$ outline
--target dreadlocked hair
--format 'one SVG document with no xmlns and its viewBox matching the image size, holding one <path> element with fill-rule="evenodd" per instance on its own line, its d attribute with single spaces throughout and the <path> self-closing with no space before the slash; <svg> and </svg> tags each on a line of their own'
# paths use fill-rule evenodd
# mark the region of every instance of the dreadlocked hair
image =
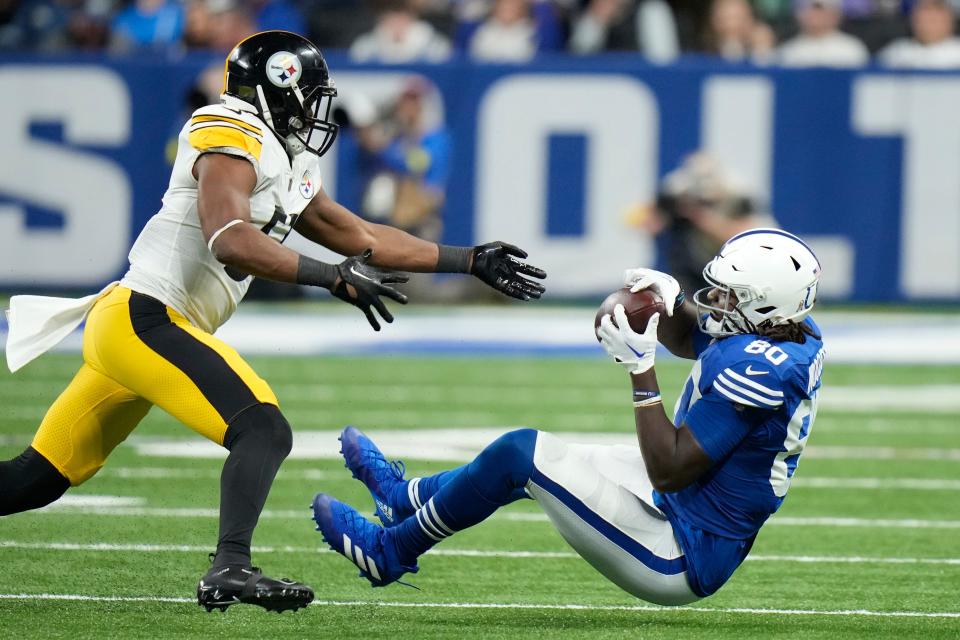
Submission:
<svg viewBox="0 0 960 640">
<path fill-rule="evenodd" d="M 792 342 L 802 344 L 806 343 L 806 336 L 810 336 L 818 340 L 822 337 L 806 323 L 787 322 L 787 323 L 774 325 L 766 324 L 762 324 L 756 328 L 756 334 L 776 341 L 785 342 Z"/>
</svg>

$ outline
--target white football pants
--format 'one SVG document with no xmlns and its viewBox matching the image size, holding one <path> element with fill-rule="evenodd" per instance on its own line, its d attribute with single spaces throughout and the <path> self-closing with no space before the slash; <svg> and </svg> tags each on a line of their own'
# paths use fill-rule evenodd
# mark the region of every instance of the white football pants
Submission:
<svg viewBox="0 0 960 640">
<path fill-rule="evenodd" d="M 534 456 L 534 471 L 525 489 L 541 506 L 565 540 L 589 563 L 608 579 L 629 593 L 643 600 L 660 605 L 684 605 L 700 599 L 689 587 L 686 577 L 686 562 L 670 523 L 653 502 L 653 491 L 639 447 L 568 444 L 549 433 L 539 431 Z"/>
</svg>

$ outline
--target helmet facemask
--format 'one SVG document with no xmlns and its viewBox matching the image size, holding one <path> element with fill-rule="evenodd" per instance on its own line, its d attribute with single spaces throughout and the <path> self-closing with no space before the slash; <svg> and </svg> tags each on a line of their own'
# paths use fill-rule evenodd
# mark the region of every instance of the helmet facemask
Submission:
<svg viewBox="0 0 960 640">
<path fill-rule="evenodd" d="M 319 156 L 324 155 L 332 146 L 337 136 L 339 127 L 329 120 L 332 109 L 332 100 L 337 94 L 336 88 L 329 86 L 316 86 L 309 89 L 305 94 L 296 83 L 284 92 L 281 106 L 271 108 L 261 85 L 257 85 L 258 111 L 265 122 L 284 143 L 287 151 L 292 157 L 306 151 Z"/>
<path fill-rule="evenodd" d="M 694 293 L 693 300 L 696 305 L 701 331 L 713 337 L 718 338 L 747 333 L 756 333 L 756 326 L 746 317 L 741 306 L 760 297 L 751 287 L 724 284 L 710 274 L 713 259 L 703 270 L 703 278 L 711 285 L 700 289 Z M 716 300 L 711 299 L 712 294 L 716 296 Z"/>
<path fill-rule="evenodd" d="M 803 321 L 809 314 L 815 302 L 820 274 L 820 264 L 812 250 L 796 236 L 776 229 L 754 229 L 734 236 L 724 244 L 717 256 L 706 265 L 703 271 L 704 280 L 711 285 L 696 292 L 694 298 L 700 317 L 699 324 L 703 332 L 718 338 L 732 335 L 761 333 L 770 328 Z"/>
<path fill-rule="evenodd" d="M 291 158 L 305 151 L 321 156 L 330 149 L 336 138 L 338 127 L 331 121 L 332 99 L 338 94 L 321 51 L 305 38 L 293 33 L 282 31 L 266 31 L 254 35 L 240 42 L 229 54 L 225 64 L 224 93 L 249 104 L 283 145 Z"/>
</svg>

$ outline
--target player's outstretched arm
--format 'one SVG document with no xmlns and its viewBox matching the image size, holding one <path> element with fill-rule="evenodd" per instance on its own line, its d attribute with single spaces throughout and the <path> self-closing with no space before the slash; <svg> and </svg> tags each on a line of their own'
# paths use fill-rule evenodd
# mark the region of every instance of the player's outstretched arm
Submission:
<svg viewBox="0 0 960 640">
<path fill-rule="evenodd" d="M 698 326 L 698 317 L 696 306 L 686 299 L 685 293 L 676 279 L 666 273 L 646 268 L 627 269 L 624 275 L 624 285 L 631 288 L 631 293 L 646 289 L 654 291 L 663 298 L 667 311 L 667 317 L 663 318 L 658 331 L 658 339 L 671 353 L 679 357 L 693 359 L 697 358 L 692 337 Z"/>
<path fill-rule="evenodd" d="M 326 288 L 339 298 L 361 309 L 374 329 L 379 330 L 380 326 L 372 310 L 376 309 L 388 323 L 394 320 L 379 296 L 385 296 L 404 304 L 407 297 L 388 285 L 405 282 L 408 276 L 383 270 L 368 264 L 371 254 L 370 249 L 361 249 L 338 265 L 332 265 L 300 255 L 264 234 L 250 222 L 250 197 L 256 182 L 256 173 L 248 160 L 222 154 L 205 154 L 195 162 L 194 173 L 198 181 L 198 213 L 203 234 L 210 250 L 220 263 L 242 273 L 281 282 L 304 284 Z"/>
<path fill-rule="evenodd" d="M 629 372 L 632 383 L 637 436 L 649 477 L 655 489 L 661 492 L 677 491 L 691 484 L 712 466 L 712 462 L 686 426 L 676 429 L 664 411 L 654 366 L 660 315 L 655 313 L 649 320 L 644 334 L 636 333 L 630 327 L 623 305 L 616 305 L 613 318 L 609 315 L 604 316 L 597 331 L 601 343 L 611 356 Z"/>
<path fill-rule="evenodd" d="M 546 288 L 533 279 L 543 279 L 547 275 L 540 269 L 521 261 L 528 256 L 523 250 L 505 243 L 496 242 L 474 247 L 453 247 L 422 240 L 394 227 L 368 222 L 357 216 L 331 198 L 321 189 L 304 211 L 297 223 L 296 230 L 310 240 L 344 255 L 353 255 L 370 247 L 374 251 L 371 263 L 382 267 L 412 272 L 470 273 L 501 292 L 517 299 L 527 300 L 540 298 Z"/>
</svg>

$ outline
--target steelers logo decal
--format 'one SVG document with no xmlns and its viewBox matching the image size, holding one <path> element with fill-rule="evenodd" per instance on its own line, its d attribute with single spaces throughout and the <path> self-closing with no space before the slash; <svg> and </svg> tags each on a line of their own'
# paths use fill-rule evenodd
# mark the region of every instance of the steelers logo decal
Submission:
<svg viewBox="0 0 960 640">
<path fill-rule="evenodd" d="M 310 175 L 310 171 L 308 170 L 303 175 L 299 188 L 300 195 L 306 199 L 310 199 L 313 197 L 315 189 L 313 180 Z"/>
<path fill-rule="evenodd" d="M 285 51 L 279 51 L 270 56 L 266 64 L 266 74 L 271 83 L 280 88 L 288 88 L 297 83 L 302 73 L 302 64 L 296 55 Z"/>
</svg>

